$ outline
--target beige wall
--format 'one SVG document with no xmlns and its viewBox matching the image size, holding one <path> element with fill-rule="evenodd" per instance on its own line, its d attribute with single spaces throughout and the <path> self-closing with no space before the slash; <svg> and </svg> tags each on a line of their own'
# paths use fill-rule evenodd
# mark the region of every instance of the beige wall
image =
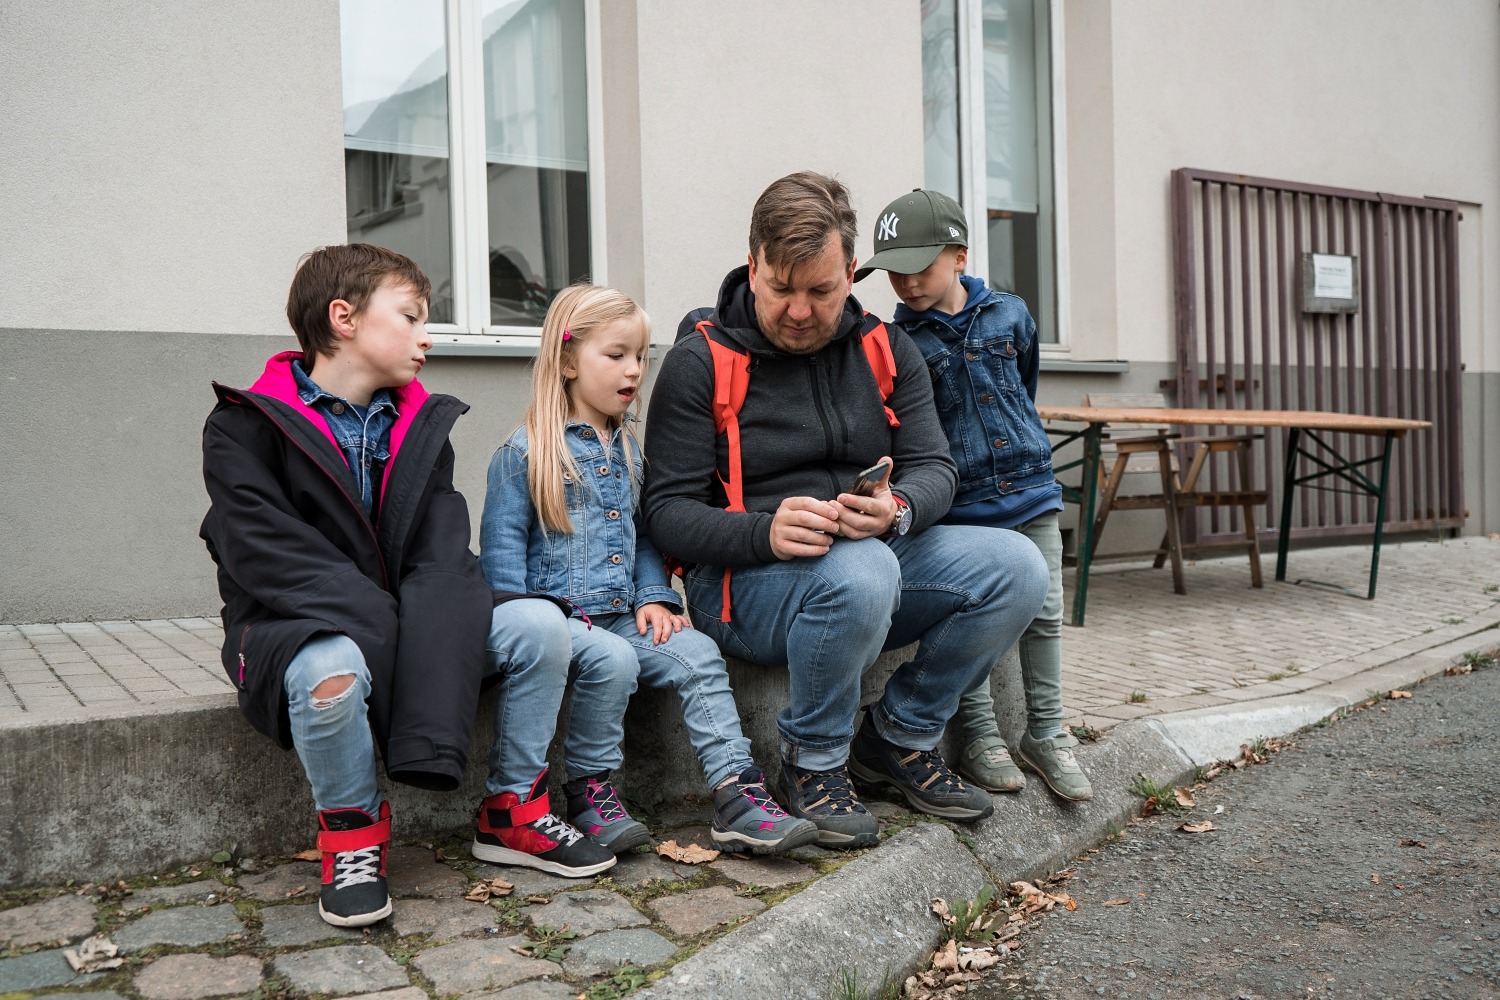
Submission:
<svg viewBox="0 0 1500 1000">
<path fill-rule="evenodd" d="M 636 161 L 618 167 L 630 178 L 620 183 L 640 205 L 610 204 L 611 275 L 627 285 L 639 281 L 660 342 L 671 342 L 678 321 L 688 309 L 712 303 L 724 273 L 745 261 L 749 213 L 756 198 L 770 181 L 795 170 L 811 169 L 835 175 L 848 185 L 861 222 L 859 257 L 868 256 L 876 213 L 894 197 L 922 183 L 920 8 L 909 0 L 840 0 L 809 6 L 797 0 L 734 4 L 640 1 L 606 7 L 606 49 L 612 33 L 633 30 L 638 54 L 620 53 L 639 83 L 636 93 L 611 92 L 606 98 L 613 106 L 638 108 L 638 125 L 618 123 L 632 135 L 609 138 L 608 151 Z M 888 314 L 895 302 L 886 283 L 872 278 L 856 287 L 866 307 Z M 616 240 L 613 219 L 624 213 L 627 233 Z M 617 160 L 605 164 L 613 197 Z"/>
<path fill-rule="evenodd" d="M 1066 12 L 1075 344 L 1083 357 L 1108 355 L 1090 339 L 1106 344 L 1118 333 L 1115 357 L 1166 362 L 1173 357 L 1168 177 L 1172 169 L 1186 166 L 1297 181 L 1493 205 L 1500 199 L 1500 8 L 1490 0 L 1228 0 L 1213 3 L 1143 0 L 1112 4 L 1065 0 Z M 1496 301 L 1498 276 L 1472 256 L 1500 239 L 1500 212 L 1465 214 L 1465 284 L 1465 359 L 1492 371 L 1500 365 L 1500 319 L 1468 304 Z"/>
<path fill-rule="evenodd" d="M 0 25 L 0 87 L 5 154 L 0 157 L 0 253 L 7 271 L 0 285 L 0 328 L 273 333 L 287 328 L 280 308 L 299 255 L 314 245 L 345 239 L 338 3 L 261 0 L 229 4 L 177 1 L 164 3 L 8 4 Z"/>
</svg>

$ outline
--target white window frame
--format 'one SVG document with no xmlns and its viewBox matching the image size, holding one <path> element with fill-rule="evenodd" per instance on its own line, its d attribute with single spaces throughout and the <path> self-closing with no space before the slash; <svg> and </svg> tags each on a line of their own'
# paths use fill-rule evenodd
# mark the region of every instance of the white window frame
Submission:
<svg viewBox="0 0 1500 1000">
<path fill-rule="evenodd" d="M 488 290 L 489 235 L 488 228 L 482 21 L 482 0 L 445 0 L 448 59 L 449 148 L 452 278 L 455 323 L 428 324 L 434 355 L 530 356 L 536 353 L 541 327 L 491 324 Z M 607 284 L 602 110 L 600 0 L 584 0 L 587 111 L 588 117 L 588 197 L 591 278 L 596 283 Z"/>
<path fill-rule="evenodd" d="M 1068 228 L 1067 187 L 1066 106 L 1063 31 L 1065 0 L 1050 0 L 1048 7 L 1048 48 L 1036 54 L 1048 62 L 1051 94 L 1049 115 L 1041 114 L 1045 96 L 1038 86 L 1038 122 L 1046 122 L 1051 130 L 1052 171 L 1039 174 L 1039 196 L 1052 204 L 1052 231 L 1039 233 L 1039 244 L 1050 253 L 1053 282 L 1042 289 L 1043 301 L 1035 304 L 1041 312 L 1055 317 L 1058 340 L 1040 345 L 1044 355 L 1067 356 L 1071 353 L 1070 271 L 1066 249 Z M 970 243 L 966 272 L 987 279 L 989 274 L 983 22 L 983 0 L 957 0 L 957 87 L 960 97 L 958 120 L 960 156 L 960 198 L 971 234 L 986 234 Z"/>
</svg>

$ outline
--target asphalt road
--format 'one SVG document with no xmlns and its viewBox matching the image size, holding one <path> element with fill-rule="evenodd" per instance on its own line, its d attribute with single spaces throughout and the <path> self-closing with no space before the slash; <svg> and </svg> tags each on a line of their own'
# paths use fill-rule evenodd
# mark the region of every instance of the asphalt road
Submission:
<svg viewBox="0 0 1500 1000">
<path fill-rule="evenodd" d="M 1281 998 L 1285 997 L 1500 998 L 1500 667 L 1422 683 L 1409 699 L 1389 700 L 1294 738 L 1295 746 L 1272 755 L 1266 763 L 1223 775 L 1196 792 L 1197 804 L 1188 817 L 1157 817 L 1128 826 L 1120 839 L 1075 865 L 1072 878 L 1056 888 L 1076 897 L 1078 909 L 1045 914 L 1016 955 L 990 972 L 971 996 L 985 998 Z M 1211 820 L 1217 830 L 1194 835 L 1177 830 L 1181 822 Z"/>
</svg>

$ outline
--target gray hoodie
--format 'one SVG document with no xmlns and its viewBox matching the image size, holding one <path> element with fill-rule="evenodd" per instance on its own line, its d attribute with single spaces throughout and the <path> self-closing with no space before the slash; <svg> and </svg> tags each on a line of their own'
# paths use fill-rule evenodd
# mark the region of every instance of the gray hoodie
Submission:
<svg viewBox="0 0 1500 1000">
<path fill-rule="evenodd" d="M 769 537 L 773 514 L 786 497 L 807 496 L 828 501 L 850 488 L 858 472 L 885 455 L 893 457 L 892 490 L 912 507 L 914 532 L 936 522 L 950 508 L 957 475 L 934 405 L 930 377 L 920 351 L 898 327 L 888 326 L 897 375 L 889 404 L 901 423 L 891 428 L 859 337 L 863 311 L 851 295 L 834 340 L 813 355 L 791 355 L 777 349 L 763 336 L 756 320 L 746 266 L 730 272 L 721 288 L 713 322 L 726 338 L 750 353 L 750 386 L 739 415 L 745 512 L 729 512 L 719 477 L 727 472 L 727 441 L 715 432 L 711 405 L 714 380 L 710 349 L 701 333 L 683 335 L 664 357 L 652 393 L 645 436 L 646 482 L 642 506 L 650 536 L 660 550 L 687 563 L 732 566 L 775 562 Z"/>
</svg>

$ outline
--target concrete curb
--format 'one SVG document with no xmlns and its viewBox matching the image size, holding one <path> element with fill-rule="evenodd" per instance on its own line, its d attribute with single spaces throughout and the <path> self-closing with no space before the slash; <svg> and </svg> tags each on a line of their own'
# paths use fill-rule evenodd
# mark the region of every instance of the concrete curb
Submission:
<svg viewBox="0 0 1500 1000">
<path fill-rule="evenodd" d="M 757 1000 L 770 996 L 824 998 L 842 966 L 867 987 L 878 984 L 883 974 L 903 975 L 923 962 L 940 942 L 940 925 L 929 909 L 932 897 L 972 899 L 985 882 L 1000 888 L 1017 879 L 1034 879 L 1051 874 L 1125 825 L 1139 811 L 1139 798 L 1129 789 L 1138 774 L 1162 784 L 1186 782 L 1200 766 L 1240 756 L 1240 745 L 1260 737 L 1284 737 L 1343 712 L 1373 696 L 1436 676 L 1469 652 L 1494 646 L 1500 636 L 1476 634 L 1337 681 L 1313 693 L 1277 696 L 1224 709 L 1194 710 L 1119 724 L 1098 743 L 1078 751 L 1095 788 L 1093 801 L 1061 804 L 1034 776 L 1020 795 L 999 797 L 994 815 L 955 834 L 944 826 L 927 822 L 905 831 L 677 965 L 668 977 L 636 995 L 644 1000 Z"/>
</svg>

